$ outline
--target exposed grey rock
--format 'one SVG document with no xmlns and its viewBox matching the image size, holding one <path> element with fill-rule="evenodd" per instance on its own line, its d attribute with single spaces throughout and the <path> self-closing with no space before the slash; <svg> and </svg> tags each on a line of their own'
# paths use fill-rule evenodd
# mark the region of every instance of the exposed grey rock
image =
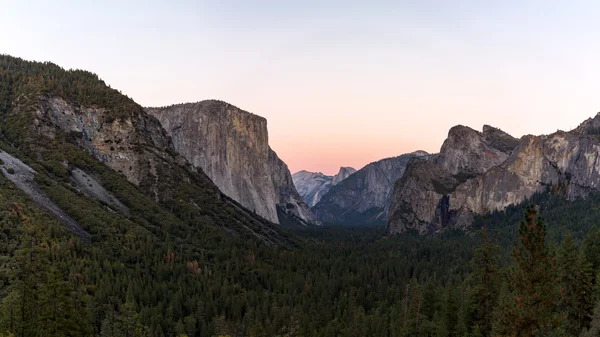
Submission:
<svg viewBox="0 0 600 337">
<path fill-rule="evenodd" d="M 600 134 L 600 111 L 595 117 L 589 118 L 583 122 L 576 128 L 570 131 L 570 133 L 582 136 L 587 135 L 595 135 Z"/>
<path fill-rule="evenodd" d="M 166 153 L 170 148 L 169 139 L 157 120 L 143 113 L 133 114 L 126 118 L 120 119 L 112 118 L 109 111 L 100 108 L 80 106 L 55 96 L 40 98 L 34 121 L 33 131 L 52 139 L 60 132 L 69 134 L 78 145 L 87 150 L 100 161 L 104 163 L 114 170 L 123 174 L 132 183 L 139 186 L 143 184 L 151 186 L 156 199 L 159 193 L 156 183 L 158 181 L 157 164 L 162 164 L 166 157 L 171 157 Z M 186 161 L 182 158 L 178 158 L 181 164 Z"/>
<path fill-rule="evenodd" d="M 473 209 L 458 201 L 468 198 L 456 191 L 466 191 L 475 188 L 472 181 L 484 173 L 492 170 L 507 160 L 519 141 L 499 129 L 485 125 L 482 133 L 467 127 L 459 125 L 450 129 L 448 137 L 444 142 L 439 153 L 427 164 L 417 161 L 411 162 L 404 176 L 396 182 L 390 204 L 390 211 L 388 217 L 388 232 L 393 233 L 403 232 L 409 229 L 414 229 L 421 233 L 437 231 L 449 226 L 465 227 L 469 225 L 472 217 Z"/>
<path fill-rule="evenodd" d="M 284 212 L 292 214 L 296 217 L 305 221 L 305 225 L 312 223 L 317 223 L 312 212 L 308 206 L 297 192 L 287 165 L 280 159 L 274 151 L 270 149 L 269 152 L 269 162 L 270 174 L 273 186 L 277 195 L 277 205 Z"/>
<path fill-rule="evenodd" d="M 312 207 L 318 203 L 323 195 L 327 193 L 332 186 L 338 184 L 356 171 L 354 168 L 348 167 L 341 167 L 338 173 L 334 176 L 329 176 L 319 172 L 311 172 L 303 170 L 293 174 L 292 177 L 296 189 L 305 202 L 311 207 Z"/>
<path fill-rule="evenodd" d="M 328 176 L 320 172 L 311 172 L 303 170 L 293 174 L 292 177 L 296 189 L 300 195 L 310 207 L 314 206 L 331 187 L 333 178 L 332 176 Z"/>
<path fill-rule="evenodd" d="M 559 131 L 549 135 L 522 137 L 513 150 L 514 141 L 496 129 L 491 129 L 476 137 L 472 131 L 451 132 L 438 157 L 432 162 L 435 166 L 425 167 L 421 164 L 411 162 L 404 177 L 397 182 L 392 201 L 387 229 L 392 233 L 402 232 L 412 227 L 422 233 L 443 229 L 449 226 L 469 228 L 474 214 L 483 214 L 523 202 L 537 192 L 544 191 L 548 186 L 561 191 L 569 198 L 584 197 L 591 191 L 600 191 L 600 143 L 595 134 L 600 122 L 600 115 L 588 120 L 571 132 Z M 441 179 L 454 182 L 432 192 L 432 187 Z M 447 218 L 439 218 L 439 214 L 445 214 Z"/>
<path fill-rule="evenodd" d="M 510 136 L 497 129 L 488 126 L 484 127 L 484 133 L 479 132 L 465 126 L 459 125 L 450 129 L 447 139 L 444 142 L 439 153 L 434 162 L 453 175 L 461 175 L 465 178 L 474 176 L 478 174 L 482 173 L 506 160 L 511 151 L 516 145 L 516 140 Z M 502 143 L 501 138 L 511 138 L 507 141 Z M 499 144 L 500 149 L 494 146 Z M 506 137 L 501 137 L 503 133 Z"/>
<path fill-rule="evenodd" d="M 369 224 L 385 222 L 387 215 L 391 194 L 396 180 L 401 177 L 410 158 L 415 157 L 426 157 L 430 155 L 423 151 L 417 151 L 412 153 L 385 159 L 372 163 L 354 173 L 337 185 L 332 187 L 312 209 L 318 220 L 328 223 L 347 224 Z"/>
<path fill-rule="evenodd" d="M 0 151 L 0 160 L 2 163 L 0 170 L 5 177 L 13 183 L 33 200 L 38 206 L 51 214 L 66 226 L 73 234 L 86 241 L 90 241 L 90 234 L 82 228 L 80 224 L 72 218 L 50 199 L 38 185 L 35 181 L 35 176 L 36 172 L 30 167 L 17 158 L 16 158 L 4 151 Z"/>
<path fill-rule="evenodd" d="M 336 185 L 347 178 L 352 174 L 356 172 L 357 170 L 351 167 L 341 167 L 338 173 L 333 177 L 332 181 L 332 185 Z"/>
<path fill-rule="evenodd" d="M 421 233 L 438 230 L 449 224 L 455 216 L 449 212 L 448 198 L 443 198 L 458 185 L 459 181 L 440 166 L 431 161 L 420 158 L 412 158 L 408 163 L 405 174 L 395 183 L 389 211 L 388 224 L 404 224 L 400 231 L 396 227 L 388 225 L 389 231 L 393 233 L 414 229 Z"/>
<path fill-rule="evenodd" d="M 157 118 L 172 140 L 175 150 L 197 167 L 201 168 L 219 188 L 224 193 L 248 209 L 273 222 L 279 223 L 277 208 L 278 205 L 309 223 L 315 220 L 310 210 L 295 190 L 289 171 L 286 166 L 270 148 L 268 143 L 267 120 L 222 101 L 209 100 L 196 103 L 181 104 L 160 108 L 147 108 L 146 111 Z"/>
<path fill-rule="evenodd" d="M 80 191 L 90 197 L 103 202 L 126 214 L 129 214 L 129 209 L 111 193 L 107 191 L 101 183 L 94 177 L 77 168 L 73 168 L 71 171 L 71 177 L 78 189 Z"/>
</svg>

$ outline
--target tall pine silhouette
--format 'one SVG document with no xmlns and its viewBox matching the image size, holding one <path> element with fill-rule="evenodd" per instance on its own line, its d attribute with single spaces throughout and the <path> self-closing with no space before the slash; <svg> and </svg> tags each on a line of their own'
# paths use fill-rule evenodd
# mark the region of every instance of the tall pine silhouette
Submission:
<svg viewBox="0 0 600 337">
<path fill-rule="evenodd" d="M 515 244 L 512 255 L 515 265 L 508 273 L 508 284 L 510 296 L 503 297 L 497 314 L 496 335 L 501 336 L 529 337 L 534 336 L 559 336 L 563 334 L 561 326 L 565 318 L 559 313 L 560 297 L 562 292 L 559 282 L 558 270 L 553 252 L 546 245 L 546 229 L 534 207 L 530 206 L 525 211 L 525 221 L 521 222 L 519 229 L 520 244 Z"/>
</svg>

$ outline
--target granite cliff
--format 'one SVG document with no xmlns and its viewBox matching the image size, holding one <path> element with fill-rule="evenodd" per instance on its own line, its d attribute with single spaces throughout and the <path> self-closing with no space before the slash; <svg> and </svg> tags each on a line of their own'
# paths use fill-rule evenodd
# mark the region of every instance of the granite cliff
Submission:
<svg viewBox="0 0 600 337">
<path fill-rule="evenodd" d="M 327 223 L 357 225 L 364 225 L 380 223 L 384 223 L 387 215 L 391 194 L 396 180 L 402 176 L 411 157 L 429 157 L 427 153 L 422 150 L 396 157 L 383 159 L 367 165 L 331 188 L 312 209 L 318 220 Z"/>
<path fill-rule="evenodd" d="M 293 174 L 292 177 L 294 184 L 299 194 L 310 207 L 312 207 L 318 203 L 323 195 L 327 193 L 331 187 L 338 184 L 356 171 L 356 169 L 349 167 L 341 167 L 338 173 L 334 176 L 329 176 L 319 172 L 311 172 L 303 170 Z"/>
<path fill-rule="evenodd" d="M 176 152 L 171 140 L 157 119 L 147 113 L 134 101 L 109 87 L 94 74 L 79 70 L 65 70 L 53 64 L 26 61 L 8 56 L 0 55 L 0 144 L 4 151 L 31 167 L 30 171 L 13 166 L 15 184 L 43 209 L 48 211 L 76 235 L 85 239 L 87 231 L 93 240 L 108 234 L 106 227 L 125 221 L 133 227 L 139 226 L 155 234 L 163 230 L 161 226 L 169 226 L 177 235 L 192 235 L 180 231 L 186 227 L 196 234 L 201 232 L 207 235 L 215 229 L 230 236 L 251 236 L 270 246 L 290 245 L 274 224 L 242 207 L 236 202 L 222 193 L 205 173 Z M 75 231 L 78 222 L 83 232 Z"/>
<path fill-rule="evenodd" d="M 358 171 L 357 170 L 351 167 L 341 167 L 339 171 L 332 179 L 332 184 L 333 186 L 337 185 L 344 180 L 354 173 Z"/>
<path fill-rule="evenodd" d="M 408 229 L 414 229 L 421 233 L 439 231 L 449 226 L 469 228 L 473 215 L 503 209 L 509 205 L 521 203 L 534 194 L 550 188 L 561 190 L 568 199 L 584 197 L 591 191 L 600 190 L 600 143 L 598 139 L 600 115 L 586 121 L 570 132 L 559 131 L 549 135 L 532 136 L 528 135 L 516 140 L 497 129 L 486 126 L 482 133 L 463 127 L 456 127 L 451 130 L 439 154 L 428 164 L 418 161 L 411 161 L 405 175 L 397 181 L 392 198 L 387 229 L 392 233 L 404 232 Z"/>
<path fill-rule="evenodd" d="M 315 222 L 312 212 L 296 191 L 287 165 L 283 162 L 269 146 L 268 141 L 267 122 L 265 118 L 250 113 L 222 101 L 209 100 L 196 103 L 181 104 L 160 108 L 145 108 L 147 113 L 157 118 L 172 140 L 174 149 L 191 163 L 205 172 L 221 191 L 248 209 L 275 223 L 281 222 L 278 212 L 284 211 L 306 223 Z"/>
</svg>

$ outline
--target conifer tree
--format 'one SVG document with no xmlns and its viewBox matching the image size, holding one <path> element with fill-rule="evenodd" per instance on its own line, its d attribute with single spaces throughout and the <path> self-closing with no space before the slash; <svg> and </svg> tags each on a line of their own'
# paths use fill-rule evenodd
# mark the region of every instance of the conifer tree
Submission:
<svg viewBox="0 0 600 337">
<path fill-rule="evenodd" d="M 517 337 L 548 336 L 561 332 L 561 324 L 565 317 L 559 313 L 559 306 L 560 296 L 562 292 L 558 283 L 558 274 L 555 259 L 546 245 L 546 229 L 534 207 L 530 206 L 525 211 L 525 220 L 520 223 L 519 230 L 520 244 L 515 244 L 512 255 L 515 266 L 509 271 L 508 282 L 510 293 L 509 299 L 503 302 L 498 312 L 498 319 L 495 327 L 496 335 Z"/>
<path fill-rule="evenodd" d="M 591 265 L 587 260 L 583 252 L 579 253 L 577 247 L 573 241 L 571 235 L 567 235 L 563 240 L 559 251 L 558 262 L 560 276 L 563 292 L 560 298 L 560 309 L 567 314 L 567 321 L 565 325 L 566 331 L 573 335 L 579 334 L 583 327 L 589 325 L 593 309 L 593 289 Z"/>
<path fill-rule="evenodd" d="M 476 248 L 473 259 L 471 262 L 473 270 L 472 277 L 473 286 L 472 290 L 471 305 L 472 325 L 477 327 L 478 333 L 483 336 L 490 336 L 492 329 L 493 313 L 496 306 L 500 290 L 501 282 L 499 266 L 499 259 L 498 248 L 496 244 L 492 242 L 486 232 L 482 231 L 483 244 Z"/>
</svg>

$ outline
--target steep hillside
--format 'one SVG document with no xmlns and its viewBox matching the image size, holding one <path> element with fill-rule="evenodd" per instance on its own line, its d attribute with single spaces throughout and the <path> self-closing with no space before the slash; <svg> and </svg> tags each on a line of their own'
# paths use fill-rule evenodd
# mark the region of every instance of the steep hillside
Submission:
<svg viewBox="0 0 600 337">
<path fill-rule="evenodd" d="M 402 176 L 410 158 L 429 156 L 425 151 L 418 151 L 412 153 L 385 159 L 369 164 L 330 189 L 312 209 L 317 219 L 325 223 L 359 225 L 385 223 L 391 195 L 395 181 Z"/>
<path fill-rule="evenodd" d="M 105 85 L 96 75 L 83 71 L 66 71 L 53 64 L 30 62 L 7 56 L 0 56 L 0 133 L 3 139 L 22 155 L 35 163 L 63 182 L 76 186 L 76 177 L 80 169 L 93 176 L 98 174 L 99 163 L 106 165 L 159 205 L 173 212 L 181 220 L 192 221 L 205 217 L 212 218 L 216 226 L 225 228 L 232 233 L 245 234 L 260 238 L 270 245 L 278 245 L 283 243 L 271 223 L 231 205 L 232 201 L 225 197 L 202 171 L 196 169 L 174 151 L 171 141 L 156 119 L 146 114 L 142 108 L 130 99 Z M 95 160 L 81 159 L 90 154 Z"/>
<path fill-rule="evenodd" d="M 466 133 L 459 132 L 454 127 L 434 162 L 439 172 L 435 177 L 425 179 L 425 170 L 433 172 L 431 168 L 420 169 L 421 165 L 412 161 L 409 166 L 414 165 L 396 185 L 388 223 L 388 230 L 393 233 L 405 231 L 412 227 L 423 233 L 452 226 L 466 228 L 470 227 L 474 215 L 503 209 L 512 204 L 519 204 L 536 193 L 551 187 L 559 190 L 571 200 L 585 196 L 592 191 L 598 191 L 600 187 L 600 143 L 596 134 L 600 116 L 588 120 L 571 132 L 559 131 L 549 135 L 533 136 L 524 136 L 518 142 L 496 129 L 484 128 L 483 134 L 472 130 Z"/>
<path fill-rule="evenodd" d="M 314 215 L 295 190 L 287 165 L 281 161 L 269 146 L 268 141 L 267 121 L 262 117 L 250 113 L 224 102 L 210 100 L 196 103 L 182 104 L 161 108 L 146 108 L 147 113 L 157 118 L 173 141 L 174 149 L 195 166 L 202 169 L 225 194 L 259 215 L 275 223 L 280 223 L 277 207 L 307 223 L 314 222 Z"/>
</svg>

